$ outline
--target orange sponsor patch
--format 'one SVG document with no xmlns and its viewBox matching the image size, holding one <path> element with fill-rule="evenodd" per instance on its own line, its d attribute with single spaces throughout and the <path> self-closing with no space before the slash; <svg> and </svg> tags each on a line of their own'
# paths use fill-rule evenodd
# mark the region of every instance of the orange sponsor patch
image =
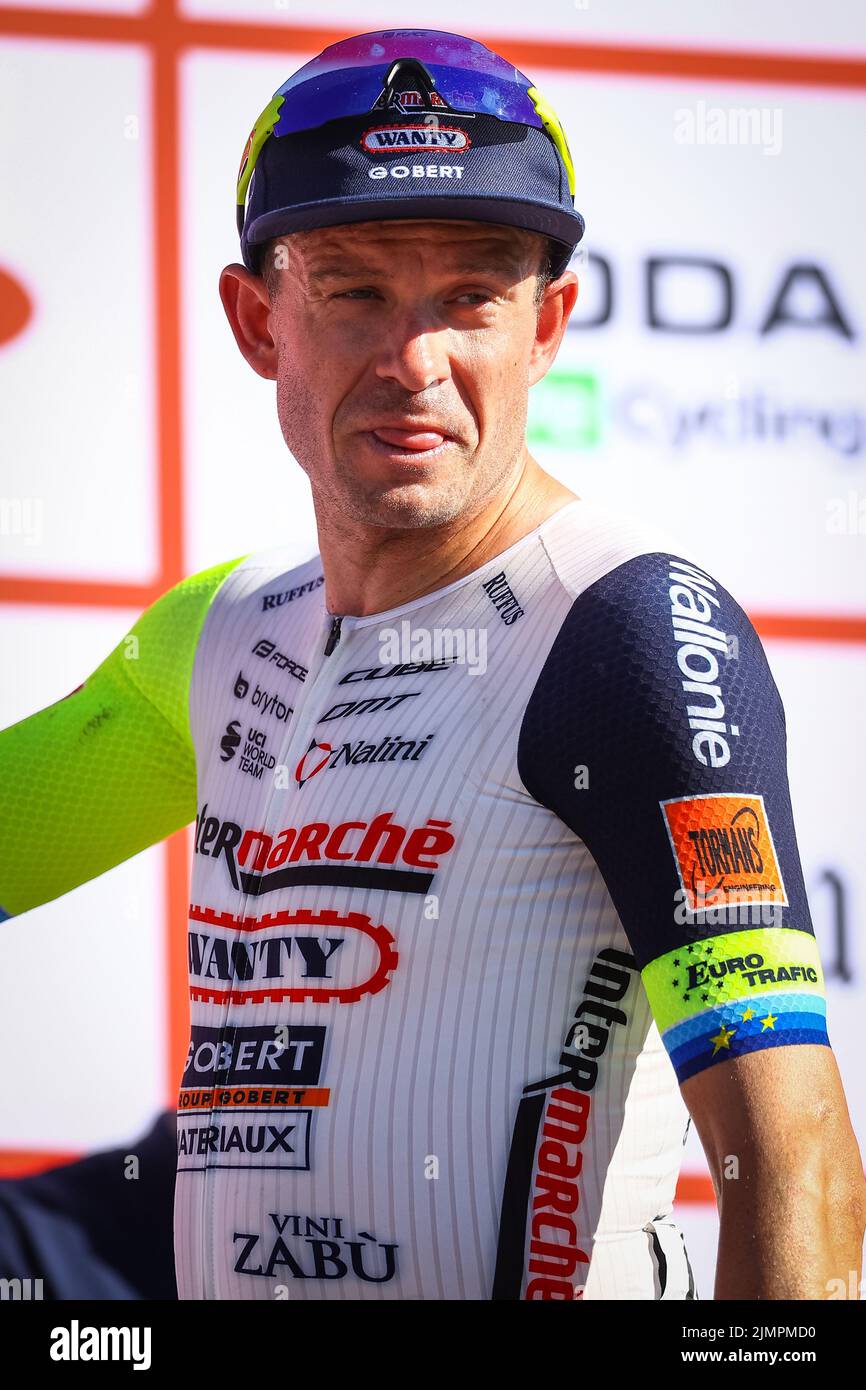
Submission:
<svg viewBox="0 0 866 1390">
<path fill-rule="evenodd" d="M 788 904 L 783 882 L 762 796 L 727 793 L 692 796 L 660 802 L 687 906 L 691 911 L 747 903 Z"/>
</svg>

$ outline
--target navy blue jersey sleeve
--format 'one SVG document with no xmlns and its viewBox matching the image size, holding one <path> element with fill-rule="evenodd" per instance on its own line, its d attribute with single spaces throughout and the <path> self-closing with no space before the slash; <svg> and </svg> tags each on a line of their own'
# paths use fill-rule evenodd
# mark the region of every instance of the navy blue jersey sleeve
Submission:
<svg viewBox="0 0 866 1390">
<path fill-rule="evenodd" d="M 709 575 L 683 559 L 651 553 L 627 561 L 590 586 L 576 599 L 551 649 L 524 713 L 519 739 L 517 768 L 530 795 L 557 815 L 585 844 L 600 869 L 638 962 L 655 1018 L 681 1081 L 709 1066 L 762 1047 L 796 1043 L 828 1044 L 823 981 L 797 848 L 787 776 L 784 710 L 759 639 L 743 610 Z"/>
</svg>

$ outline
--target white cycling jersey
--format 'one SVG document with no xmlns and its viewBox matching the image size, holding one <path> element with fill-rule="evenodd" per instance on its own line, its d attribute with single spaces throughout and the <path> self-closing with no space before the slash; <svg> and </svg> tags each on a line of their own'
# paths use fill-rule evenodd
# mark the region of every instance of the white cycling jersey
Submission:
<svg viewBox="0 0 866 1390">
<path fill-rule="evenodd" d="M 728 924 L 677 926 L 675 893 L 685 862 L 662 807 L 696 800 L 713 809 L 741 793 L 748 817 L 773 789 L 753 786 L 754 747 L 768 739 L 760 692 L 747 686 L 753 725 L 736 729 L 737 710 L 696 735 L 671 620 L 671 580 L 691 596 L 691 628 L 729 632 L 748 621 L 718 586 L 640 529 L 580 499 L 476 571 L 384 614 L 336 619 L 326 612 L 319 557 L 289 570 L 280 551 L 248 557 L 229 572 L 211 603 L 197 647 L 189 701 L 199 800 L 189 926 L 192 1039 L 179 1102 L 176 1243 L 180 1296 L 188 1298 L 395 1299 L 694 1298 L 685 1245 L 670 1215 L 688 1120 L 674 1069 L 654 1022 L 641 970 L 688 940 L 725 938 Z M 770 814 L 779 868 L 787 788 Z M 795 845 L 786 843 L 789 905 L 799 873 Z M 696 634 L 694 649 L 718 672 L 723 659 Z M 703 1029 L 704 1054 L 682 1076 L 720 1059 Z M 782 935 L 814 944 L 802 914 Z M 686 675 L 724 689 L 698 661 Z M 750 874 L 719 859 L 731 884 Z M 720 1011 L 697 1006 L 711 1034 Z M 764 658 L 749 626 L 755 662 Z"/>
<path fill-rule="evenodd" d="M 754 628 L 722 586 L 655 536 L 591 503 L 575 499 L 493 560 L 455 582 L 382 614 L 337 618 L 327 613 L 319 557 L 293 567 L 285 550 L 257 554 L 190 577 L 160 597 L 94 674 L 69 696 L 0 734 L 0 919 L 47 901 L 196 818 L 189 926 L 191 1040 L 179 1096 L 175 1235 L 180 1296 L 266 1299 L 681 1299 L 695 1296 L 683 1242 L 670 1215 L 688 1117 L 677 1085 L 769 1045 L 828 1044 L 822 979 L 798 856 L 787 784 L 783 709 Z M 64 777 L 32 779 L 31 768 L 52 758 Z"/>
</svg>

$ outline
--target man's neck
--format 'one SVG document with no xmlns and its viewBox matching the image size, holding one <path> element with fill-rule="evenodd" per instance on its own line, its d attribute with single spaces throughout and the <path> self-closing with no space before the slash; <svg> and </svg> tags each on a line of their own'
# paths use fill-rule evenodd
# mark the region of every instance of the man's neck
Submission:
<svg viewBox="0 0 866 1390">
<path fill-rule="evenodd" d="M 318 501 L 316 508 L 320 552 L 325 578 L 325 594 L 328 611 L 332 614 L 365 616 L 390 610 L 454 582 L 482 566 L 535 529 L 553 514 L 578 496 L 550 476 L 529 456 L 527 465 L 511 489 L 505 488 L 473 514 L 441 527 L 390 532 L 367 526 L 346 524 L 343 518 L 333 518 Z"/>
</svg>

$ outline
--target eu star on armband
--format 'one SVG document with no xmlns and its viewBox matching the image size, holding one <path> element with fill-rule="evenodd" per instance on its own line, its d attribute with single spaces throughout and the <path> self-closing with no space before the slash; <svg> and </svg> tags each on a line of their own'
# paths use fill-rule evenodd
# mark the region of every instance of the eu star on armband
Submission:
<svg viewBox="0 0 866 1390">
<path fill-rule="evenodd" d="M 680 1083 L 702 1070 L 724 1060 L 767 1047 L 803 1043 L 828 1045 L 823 976 L 816 942 L 812 934 L 788 928 L 761 928 L 725 934 L 685 945 L 654 960 L 641 972 L 649 1003 Z"/>
</svg>

